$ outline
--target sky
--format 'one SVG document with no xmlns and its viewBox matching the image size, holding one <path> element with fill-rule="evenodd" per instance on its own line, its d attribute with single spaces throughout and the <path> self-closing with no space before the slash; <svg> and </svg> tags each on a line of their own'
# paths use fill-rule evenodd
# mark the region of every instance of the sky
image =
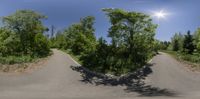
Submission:
<svg viewBox="0 0 200 99">
<path fill-rule="evenodd" d="M 193 33 L 200 25 L 200 15 L 199 11 L 200 7 L 200 0 L 0 0 L 0 17 L 7 16 L 13 13 L 17 10 L 28 9 L 33 10 L 39 12 L 44 15 L 48 16 L 48 19 L 43 21 L 45 26 L 49 27 L 52 25 L 54 25 L 58 31 L 59 30 L 63 29 L 71 25 L 71 24 L 79 22 L 80 18 L 90 15 L 96 18 L 94 27 L 96 28 L 95 34 L 98 38 L 102 36 L 106 38 L 108 33 L 108 29 L 110 26 L 109 19 L 102 10 L 102 8 L 120 8 L 125 10 L 130 11 L 142 12 L 152 16 L 154 12 L 164 11 L 167 15 L 163 18 L 159 19 L 155 17 L 152 17 L 154 23 L 158 25 L 155 38 L 165 42 L 165 40 L 169 41 L 176 31 L 177 32 L 185 33 L 189 30 Z"/>
</svg>

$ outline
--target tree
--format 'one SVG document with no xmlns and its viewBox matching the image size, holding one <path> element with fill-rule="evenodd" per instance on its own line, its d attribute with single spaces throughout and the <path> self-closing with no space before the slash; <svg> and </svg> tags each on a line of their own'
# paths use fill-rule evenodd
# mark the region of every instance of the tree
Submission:
<svg viewBox="0 0 200 99">
<path fill-rule="evenodd" d="M 91 16 L 87 16 L 87 17 L 81 19 L 80 22 L 81 23 L 77 23 L 70 26 L 66 29 L 64 31 L 63 35 L 67 41 L 67 46 L 69 46 L 64 49 L 71 49 L 73 53 L 77 55 L 81 55 L 84 54 L 89 53 L 94 50 L 95 50 L 96 43 L 96 39 L 94 33 L 95 30 L 93 26 L 95 18 Z"/>
<path fill-rule="evenodd" d="M 153 50 L 155 53 L 159 53 L 157 52 L 161 49 L 161 45 L 162 46 L 160 41 L 159 40 L 155 40 L 153 44 Z"/>
<path fill-rule="evenodd" d="M 161 41 L 160 44 L 160 49 L 163 50 L 167 50 L 170 44 L 170 42 L 168 41 Z"/>
<path fill-rule="evenodd" d="M 111 44 L 106 44 L 106 43 L 101 37 L 99 40 L 95 51 L 87 54 L 82 58 L 85 66 L 94 70 L 99 71 L 106 73 L 106 72 L 110 71 L 117 75 L 128 72 L 134 70 L 143 66 L 151 56 L 152 55 L 154 39 L 156 25 L 153 24 L 151 19 L 149 16 L 142 13 L 134 12 L 130 12 L 119 9 L 103 9 L 103 10 L 107 15 L 109 18 L 111 23 L 111 27 L 109 28 L 109 32 L 108 37 L 110 37 L 112 41 L 111 40 Z M 86 59 L 91 59 L 90 61 Z M 85 58 L 85 57 L 89 57 L 90 58 Z"/>
<path fill-rule="evenodd" d="M 56 36 L 51 38 L 50 41 L 51 39 L 51 46 L 56 48 L 63 49 L 67 48 L 68 44 L 67 42 L 68 42 L 66 38 L 64 37 L 64 33 L 63 35 L 61 31 L 58 31 L 56 34 Z"/>
<path fill-rule="evenodd" d="M 183 42 L 184 38 L 182 34 L 180 33 L 175 33 L 175 34 L 171 39 L 172 50 L 175 51 L 183 51 Z"/>
<path fill-rule="evenodd" d="M 94 70 L 100 72 L 105 73 L 110 70 L 110 68 L 111 64 L 109 60 L 110 58 L 109 59 L 110 55 L 110 50 L 108 45 L 106 41 L 107 40 L 105 40 L 101 37 L 100 39 L 99 37 L 98 44 L 96 46 L 96 50 L 91 52 L 87 54 L 82 56 L 81 59 L 82 63 L 83 61 L 83 66 L 84 66 L 92 70 Z"/>
<path fill-rule="evenodd" d="M 198 28 L 195 32 L 193 38 L 194 36 L 194 41 L 193 42 L 194 46 L 196 46 L 197 51 L 200 52 L 200 28 Z"/>
<path fill-rule="evenodd" d="M 121 61 L 117 61 L 119 66 L 117 67 L 122 68 L 124 68 L 124 66 L 128 66 L 126 67 L 130 69 L 135 69 L 144 65 L 151 54 L 152 52 L 152 47 L 154 40 L 155 31 L 156 27 L 157 26 L 152 23 L 152 19 L 149 16 L 142 13 L 136 12 L 129 12 L 119 9 L 105 9 L 102 11 L 106 12 L 106 13 L 110 19 L 111 24 L 112 24 L 110 29 L 109 30 L 109 38 L 110 36 L 112 40 L 112 44 L 115 50 L 120 49 L 120 50 L 116 51 L 119 53 L 114 53 L 117 55 L 117 59 Z"/>
<path fill-rule="evenodd" d="M 94 24 L 95 18 L 92 16 L 87 16 L 83 18 L 81 18 L 80 22 L 82 29 L 84 35 L 88 38 L 94 41 L 96 40 L 95 36 L 94 35 L 95 30 L 93 26 Z"/>
<path fill-rule="evenodd" d="M 37 33 L 34 39 L 35 43 L 34 46 L 35 44 L 34 49 L 35 54 L 36 52 L 36 56 L 44 56 L 48 55 L 48 54 L 50 50 L 49 42 L 47 38 L 41 33 Z"/>
<path fill-rule="evenodd" d="M 42 48 L 38 47 L 41 45 L 35 40 L 38 40 L 39 38 L 46 41 L 41 44 L 48 44 L 46 40 L 44 38 L 46 37 L 42 37 L 43 35 L 43 33 L 46 29 L 43 25 L 41 20 L 47 17 L 31 10 L 20 10 L 15 13 L 11 15 L 4 17 L 3 18 L 4 28 L 8 30 L 9 30 L 8 35 L 10 35 L 4 41 L 7 39 L 7 40 L 11 40 L 8 42 L 15 42 L 16 39 L 18 43 L 14 46 L 18 46 L 17 49 L 12 50 L 12 52 L 19 53 L 25 55 L 30 55 L 34 56 L 34 54 L 40 55 L 37 53 L 41 53 L 40 52 L 39 50 Z M 48 54 L 49 50 L 50 49 L 45 49 Z M 7 49 L 12 46 L 10 45 L 9 46 L 8 44 Z M 39 37 L 38 39 L 34 39 L 38 37 Z M 45 46 L 49 46 L 47 45 L 42 45 Z M 38 33 L 38 36 L 37 35 Z M 13 36 L 15 37 L 12 37 Z"/>
<path fill-rule="evenodd" d="M 187 35 L 185 35 L 183 45 L 183 51 L 189 54 L 192 54 L 195 48 L 195 47 L 193 43 L 193 37 L 190 33 L 190 30 L 189 32 L 188 30 Z"/>
</svg>

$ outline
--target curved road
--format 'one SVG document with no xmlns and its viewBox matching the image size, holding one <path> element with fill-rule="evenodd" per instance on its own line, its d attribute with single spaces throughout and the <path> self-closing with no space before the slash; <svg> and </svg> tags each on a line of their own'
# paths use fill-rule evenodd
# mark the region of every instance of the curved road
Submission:
<svg viewBox="0 0 200 99">
<path fill-rule="evenodd" d="M 136 87 L 139 89 L 134 89 L 134 91 L 126 91 L 127 86 L 118 84 L 114 86 L 110 85 L 97 85 L 89 83 L 85 83 L 81 80 L 83 79 L 80 73 L 71 69 L 70 66 L 77 66 L 78 64 L 70 58 L 71 57 L 63 52 L 57 50 L 53 50 L 54 54 L 44 65 L 42 68 L 31 73 L 26 73 L 18 75 L 12 74 L 14 75 L 0 74 L 0 99 L 133 99 L 131 98 L 138 99 L 171 99 L 171 98 L 176 99 L 200 99 L 200 74 L 194 73 L 189 71 L 180 63 L 175 60 L 169 56 L 163 53 L 153 58 L 152 62 L 153 66 L 151 65 L 152 73 L 147 76 L 144 82 L 145 87 Z M 147 88 L 150 88 L 152 92 L 152 95 L 145 95 L 144 93 L 148 91 Z M 161 92 L 165 94 L 156 95 L 154 92 Z M 165 89 L 169 91 L 168 93 L 165 93 Z M 152 85 L 154 87 L 148 87 Z M 158 91 L 156 90 L 161 89 Z"/>
</svg>

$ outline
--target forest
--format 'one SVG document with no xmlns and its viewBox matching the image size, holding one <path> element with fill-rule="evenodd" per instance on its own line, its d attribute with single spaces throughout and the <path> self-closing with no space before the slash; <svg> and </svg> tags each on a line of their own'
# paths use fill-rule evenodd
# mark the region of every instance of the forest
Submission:
<svg viewBox="0 0 200 99">
<path fill-rule="evenodd" d="M 176 58 L 187 61 L 191 63 L 195 63 L 197 66 L 199 62 L 200 64 L 200 57 L 199 59 L 200 53 L 200 28 L 199 28 L 193 33 L 192 33 L 189 31 L 188 31 L 185 33 L 175 33 L 173 37 L 171 39 L 171 43 L 168 47 L 168 52 L 174 55 L 175 55 Z"/>
</svg>

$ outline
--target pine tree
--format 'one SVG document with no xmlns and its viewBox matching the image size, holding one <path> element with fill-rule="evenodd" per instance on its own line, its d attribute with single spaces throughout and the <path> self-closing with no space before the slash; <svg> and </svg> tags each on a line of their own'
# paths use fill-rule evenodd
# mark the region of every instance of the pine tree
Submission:
<svg viewBox="0 0 200 99">
<path fill-rule="evenodd" d="M 195 48 L 194 44 L 193 43 L 193 37 L 190 33 L 190 30 L 189 32 L 188 30 L 187 35 L 186 34 L 184 39 L 183 46 L 183 51 L 187 53 L 188 54 L 192 54 Z"/>
</svg>

